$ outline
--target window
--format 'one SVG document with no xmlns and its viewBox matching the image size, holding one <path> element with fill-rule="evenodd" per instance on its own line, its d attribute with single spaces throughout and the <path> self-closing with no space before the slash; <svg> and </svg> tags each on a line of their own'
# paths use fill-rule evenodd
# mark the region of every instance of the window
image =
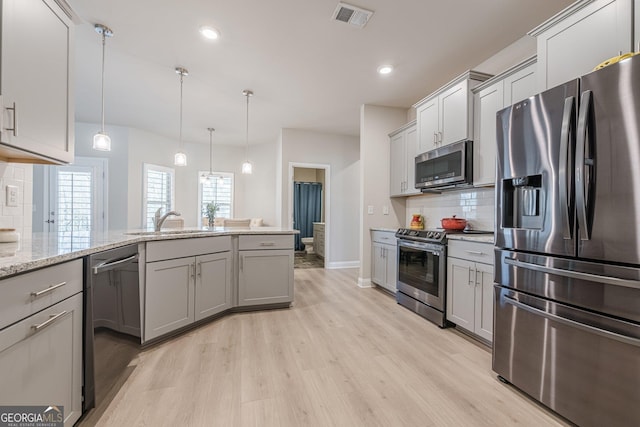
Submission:
<svg viewBox="0 0 640 427">
<path fill-rule="evenodd" d="M 219 205 L 219 209 L 216 214 L 216 217 L 227 218 L 232 218 L 233 210 L 233 191 L 234 177 L 233 173 L 212 172 L 217 177 L 199 184 L 199 194 L 200 222 L 206 215 L 206 205 L 211 202 L 215 203 Z M 209 173 L 200 171 L 198 176 Z M 206 225 L 206 221 L 205 223 L 200 225 Z"/>
<path fill-rule="evenodd" d="M 142 228 L 154 229 L 154 216 L 156 211 L 160 208 L 163 214 L 168 212 L 173 209 L 174 204 L 175 184 L 175 174 L 174 169 L 146 163 L 143 166 L 143 195 Z"/>
</svg>

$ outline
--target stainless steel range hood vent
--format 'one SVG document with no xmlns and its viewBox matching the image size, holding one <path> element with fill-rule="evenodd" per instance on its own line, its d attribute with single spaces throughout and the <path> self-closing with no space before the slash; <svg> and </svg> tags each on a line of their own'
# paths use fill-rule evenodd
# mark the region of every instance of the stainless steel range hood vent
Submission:
<svg viewBox="0 0 640 427">
<path fill-rule="evenodd" d="M 365 26 L 374 12 L 341 2 L 337 6 L 333 14 L 332 19 L 352 25 L 362 29 Z"/>
</svg>

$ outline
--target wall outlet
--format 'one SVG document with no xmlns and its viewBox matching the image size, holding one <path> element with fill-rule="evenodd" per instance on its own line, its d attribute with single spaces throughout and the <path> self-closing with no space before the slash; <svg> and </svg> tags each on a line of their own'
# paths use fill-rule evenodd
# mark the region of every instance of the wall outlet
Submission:
<svg viewBox="0 0 640 427">
<path fill-rule="evenodd" d="M 373 215 L 374 213 L 374 207 L 373 205 L 369 205 L 367 208 L 367 212 L 369 215 Z"/>
<path fill-rule="evenodd" d="M 18 186 L 8 185 L 6 187 L 6 206 L 11 207 L 17 207 L 18 205 Z"/>
<path fill-rule="evenodd" d="M 389 215 L 389 206 L 384 205 L 382 209 L 383 213 L 383 215 Z"/>
</svg>

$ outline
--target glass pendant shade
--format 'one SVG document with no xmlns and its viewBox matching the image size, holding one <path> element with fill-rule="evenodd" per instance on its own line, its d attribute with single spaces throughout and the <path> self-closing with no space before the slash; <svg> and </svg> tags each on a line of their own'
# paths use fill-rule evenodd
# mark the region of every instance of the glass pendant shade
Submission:
<svg viewBox="0 0 640 427">
<path fill-rule="evenodd" d="M 252 165 L 249 161 L 245 161 L 242 165 L 242 174 L 252 174 Z"/>
<path fill-rule="evenodd" d="M 186 166 L 187 164 L 187 158 L 186 154 L 182 152 L 179 152 L 175 154 L 174 159 L 174 165 L 177 166 Z"/>
<path fill-rule="evenodd" d="M 109 136 L 102 132 L 99 132 L 94 135 L 93 140 L 93 149 L 100 151 L 111 151 L 111 140 Z"/>
</svg>

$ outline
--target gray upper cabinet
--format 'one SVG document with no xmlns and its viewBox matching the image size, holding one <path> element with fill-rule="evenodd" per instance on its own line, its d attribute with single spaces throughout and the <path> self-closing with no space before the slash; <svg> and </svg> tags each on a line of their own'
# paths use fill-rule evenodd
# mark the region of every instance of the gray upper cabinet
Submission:
<svg viewBox="0 0 640 427">
<path fill-rule="evenodd" d="M 473 98 L 470 90 L 483 81 L 487 80 L 491 75 L 475 71 L 467 71 L 436 91 L 415 104 L 417 123 L 417 155 L 438 147 L 462 140 L 473 139 Z"/>
<path fill-rule="evenodd" d="M 61 0 L 1 0 L 0 103 L 2 107 L 0 118 L 0 159 L 5 161 L 31 163 L 71 163 L 74 157 L 74 130 L 73 59 L 74 25 L 68 11 L 64 11 L 57 3 L 65 3 Z"/>
<path fill-rule="evenodd" d="M 416 122 L 414 121 L 389 134 L 390 140 L 390 196 L 403 196 L 421 193 L 415 187 L 415 158 L 417 154 L 417 135 Z"/>
<path fill-rule="evenodd" d="M 538 70 L 538 92 L 558 85 L 587 73 L 594 69 L 597 65 L 610 58 L 633 50 L 633 0 L 586 0 L 577 2 L 528 33 L 537 38 Z"/>
<path fill-rule="evenodd" d="M 502 109 L 535 94 L 537 90 L 536 71 L 536 58 L 532 57 L 498 75 L 474 88 L 474 144 L 473 148 L 474 176 L 473 182 L 475 186 L 486 186 L 495 184 L 496 138 L 496 113 Z"/>
</svg>

